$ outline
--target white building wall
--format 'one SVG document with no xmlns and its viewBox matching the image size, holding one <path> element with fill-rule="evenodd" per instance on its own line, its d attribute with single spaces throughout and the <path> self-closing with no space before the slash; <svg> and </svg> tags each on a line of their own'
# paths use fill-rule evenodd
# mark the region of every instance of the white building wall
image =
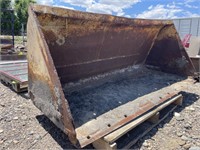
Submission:
<svg viewBox="0 0 200 150">
<path fill-rule="evenodd" d="M 186 34 L 192 34 L 192 36 L 196 36 L 200 37 L 200 17 L 196 17 L 198 18 L 185 18 L 177 19 L 173 19 L 173 21 L 178 32 L 181 38 L 182 40 Z"/>
</svg>

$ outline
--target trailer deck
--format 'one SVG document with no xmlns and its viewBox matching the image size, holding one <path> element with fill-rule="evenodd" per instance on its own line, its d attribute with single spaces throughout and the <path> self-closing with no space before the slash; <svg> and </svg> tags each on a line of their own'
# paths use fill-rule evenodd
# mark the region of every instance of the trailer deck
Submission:
<svg viewBox="0 0 200 150">
<path fill-rule="evenodd" d="M 17 92 L 22 92 L 27 91 L 28 85 L 28 76 L 27 61 L 25 60 L 23 61 L 9 61 L 1 62 L 0 65 L 0 78 L 1 82 L 2 82 L 9 86 L 14 90 Z"/>
</svg>

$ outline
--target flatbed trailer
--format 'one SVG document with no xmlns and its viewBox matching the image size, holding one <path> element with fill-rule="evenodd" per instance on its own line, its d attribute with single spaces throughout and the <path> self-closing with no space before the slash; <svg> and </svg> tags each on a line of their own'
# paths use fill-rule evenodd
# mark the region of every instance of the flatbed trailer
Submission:
<svg viewBox="0 0 200 150">
<path fill-rule="evenodd" d="M 9 86 L 15 91 L 18 93 L 19 92 L 23 92 L 27 91 L 28 87 L 28 73 L 27 64 L 27 60 L 22 60 L 24 61 L 4 61 L 0 62 L 0 78 L 1 82 Z"/>
</svg>

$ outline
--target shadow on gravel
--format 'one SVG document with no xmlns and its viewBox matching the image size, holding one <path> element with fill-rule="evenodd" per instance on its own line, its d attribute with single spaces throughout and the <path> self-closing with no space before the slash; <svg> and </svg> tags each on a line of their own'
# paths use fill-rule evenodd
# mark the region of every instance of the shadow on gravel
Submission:
<svg viewBox="0 0 200 150">
<path fill-rule="evenodd" d="M 20 92 L 22 93 L 17 93 L 17 94 L 26 99 L 30 99 L 28 92 Z M 4 83 L 5 82 L 0 82 L 0 84 L 4 85 L 6 87 L 11 88 L 9 89 L 15 93 L 17 92 L 11 87 L 13 86 L 9 86 Z"/>
<path fill-rule="evenodd" d="M 159 128 L 163 128 L 165 124 L 169 123 L 172 118 L 174 117 L 173 112 L 172 113 L 171 112 L 169 116 L 162 121 L 149 132 L 142 138 L 133 146 L 130 148 L 135 149 L 140 149 L 142 146 L 145 140 L 150 139 L 157 133 Z M 178 106 L 175 110 L 176 112 L 180 112 L 186 108 L 184 107 L 187 107 L 191 105 L 196 101 L 199 99 L 200 95 L 199 95 L 192 93 L 184 92 L 179 93 L 183 95 L 183 102 L 182 106 Z"/>
<path fill-rule="evenodd" d="M 20 92 L 22 93 L 17 93 L 19 95 L 24 98 L 28 100 L 29 99 L 30 99 L 28 92 Z M 17 92 L 15 90 L 10 87 L 11 90 L 16 93 Z M 6 86 L 6 85 L 5 84 L 5 86 Z"/>
<path fill-rule="evenodd" d="M 54 139 L 63 149 L 76 149 L 70 142 L 68 139 L 67 135 L 58 128 L 44 115 L 38 115 L 40 116 L 36 116 L 36 118 L 38 121 L 43 127 Z M 135 145 L 130 148 L 133 149 L 139 149 L 141 148 L 143 143 L 146 139 L 150 139 L 151 137 L 155 135 L 158 130 L 158 128 L 163 128 L 164 125 L 170 122 L 170 121 L 173 117 L 173 113 L 170 113 L 170 115 L 162 121 L 149 132 L 135 144 Z M 175 110 L 176 112 L 180 112 L 186 107 L 192 104 L 199 99 L 199 95 L 191 93 L 182 92 L 181 94 L 183 95 L 183 104 L 182 106 L 178 106 Z M 132 139 L 132 137 L 136 137 L 138 132 L 139 135 L 141 133 L 140 129 L 143 130 L 148 128 L 148 124 L 149 126 L 151 125 L 149 122 L 145 121 L 145 122 L 141 124 L 137 127 L 128 133 L 130 134 L 123 135 L 127 137 L 127 136 Z M 120 140 L 116 142 L 123 147 L 122 145 L 128 142 L 127 140 L 120 141 Z M 86 147 L 84 148 L 86 149 L 92 149 L 94 148 L 90 145 Z M 166 108 L 166 114 L 168 110 L 167 109 L 169 108 Z M 125 143 L 123 142 L 125 141 Z"/>
<path fill-rule="evenodd" d="M 53 122 L 52 122 L 44 115 L 39 115 L 37 116 L 36 117 L 36 118 L 38 121 L 42 126 L 53 138 L 63 149 L 76 149 L 71 143 L 68 138 L 66 134 L 54 125 Z M 85 147 L 85 149 L 93 149 L 93 147 L 92 146 L 89 146 Z"/>
<path fill-rule="evenodd" d="M 28 92 L 21 92 L 23 93 L 18 93 L 20 96 L 26 99 L 30 99 Z"/>
</svg>

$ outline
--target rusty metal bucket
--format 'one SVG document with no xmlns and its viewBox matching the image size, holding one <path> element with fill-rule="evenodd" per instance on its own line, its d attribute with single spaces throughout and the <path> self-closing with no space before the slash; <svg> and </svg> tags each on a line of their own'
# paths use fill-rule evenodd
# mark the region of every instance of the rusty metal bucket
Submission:
<svg viewBox="0 0 200 150">
<path fill-rule="evenodd" d="M 34 104 L 55 124 L 66 133 L 73 144 L 78 147 L 83 147 L 91 143 L 109 133 L 117 129 L 177 94 L 179 91 L 168 86 L 186 79 L 188 75 L 193 75 L 194 71 L 193 65 L 180 41 L 179 37 L 172 21 L 156 20 L 134 19 L 75 11 L 61 8 L 37 5 L 34 5 L 29 8 L 28 31 L 28 63 L 29 85 L 29 94 Z M 159 93 L 155 97 L 155 92 Z"/>
</svg>

